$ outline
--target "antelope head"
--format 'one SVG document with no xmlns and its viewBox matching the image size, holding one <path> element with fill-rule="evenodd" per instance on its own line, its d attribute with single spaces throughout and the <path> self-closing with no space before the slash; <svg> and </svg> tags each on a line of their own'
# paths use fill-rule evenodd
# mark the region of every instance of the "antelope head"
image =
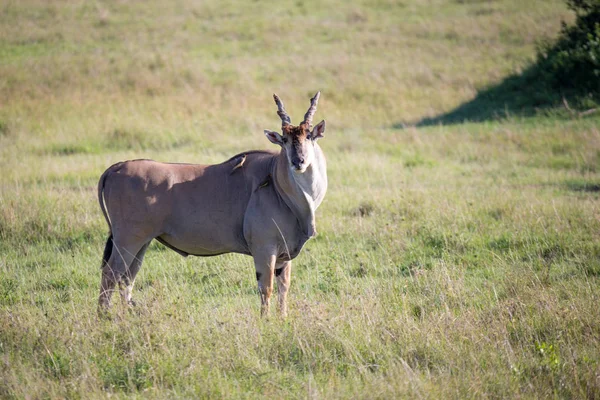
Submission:
<svg viewBox="0 0 600 400">
<path fill-rule="evenodd" d="M 278 108 L 277 112 L 282 122 L 282 135 L 274 131 L 264 130 L 264 133 L 271 142 L 282 147 L 285 153 L 290 166 L 291 170 L 297 173 L 304 173 L 314 160 L 315 154 L 315 148 L 317 140 L 322 137 L 325 130 L 325 121 L 323 120 L 313 128 L 312 123 L 313 116 L 316 111 L 319 98 L 321 92 L 317 92 L 311 100 L 311 104 L 304 117 L 304 120 L 297 126 L 291 125 L 291 120 L 285 109 L 283 104 L 279 97 L 274 93 L 273 97 Z"/>
</svg>

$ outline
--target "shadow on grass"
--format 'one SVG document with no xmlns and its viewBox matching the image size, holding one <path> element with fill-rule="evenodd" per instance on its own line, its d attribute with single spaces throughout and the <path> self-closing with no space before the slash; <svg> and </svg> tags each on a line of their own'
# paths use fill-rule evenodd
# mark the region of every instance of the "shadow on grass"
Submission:
<svg viewBox="0 0 600 400">
<path fill-rule="evenodd" d="M 400 129 L 407 125 L 421 127 L 436 125 L 448 125 L 466 122 L 478 122 L 503 119 L 512 116 L 527 117 L 536 115 L 543 111 L 555 108 L 562 103 L 563 94 L 555 90 L 547 83 L 535 64 L 521 74 L 510 76 L 498 84 L 479 91 L 475 98 L 446 113 L 433 117 L 428 117 L 412 123 L 398 123 L 393 127 Z M 567 99 L 571 96 L 565 95 Z"/>
<path fill-rule="evenodd" d="M 524 117 L 535 115 L 562 106 L 569 115 L 579 117 L 586 116 L 599 110 L 600 96 L 600 27 L 600 2 L 596 0 L 571 0 L 568 7 L 577 14 L 576 23 L 572 25 L 563 24 L 557 41 L 544 43 L 538 49 L 536 61 L 522 73 L 510 76 L 498 84 L 480 91 L 474 99 L 449 112 L 435 117 L 425 118 L 410 125 L 425 126 L 462 123 L 467 121 L 478 122 L 515 116 Z M 394 126 L 401 129 L 407 124 L 399 123 Z M 579 113 L 572 108 L 586 110 Z M 575 107 L 570 108 L 569 102 Z"/>
<path fill-rule="evenodd" d="M 566 188 L 572 191 L 577 192 L 596 193 L 600 192 L 600 182 L 591 182 L 584 180 L 570 180 L 565 183 Z"/>
</svg>

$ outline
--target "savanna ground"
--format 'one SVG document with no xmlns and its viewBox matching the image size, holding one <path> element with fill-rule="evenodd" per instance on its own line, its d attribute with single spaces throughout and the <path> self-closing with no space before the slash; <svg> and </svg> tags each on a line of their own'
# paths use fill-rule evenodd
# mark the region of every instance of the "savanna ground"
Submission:
<svg viewBox="0 0 600 400">
<path fill-rule="evenodd" d="M 529 68 L 540 40 L 556 37 L 562 21 L 573 22 L 573 15 L 560 0 L 460 0 L 243 2 L 223 1 L 5 1 L 0 6 L 0 398 L 98 398 L 107 396 L 165 398 L 254 398 L 272 396 L 287 398 L 600 398 L 600 134 L 598 117 L 576 118 L 549 108 L 519 114 L 522 101 L 536 96 L 523 86 L 519 104 L 477 103 L 478 94 Z M 317 217 L 318 235 L 294 262 L 289 319 L 261 319 L 253 265 L 250 257 L 231 255 L 209 258 L 184 258 L 154 243 L 135 284 L 136 311 L 124 312 L 116 300 L 111 321 L 96 317 L 101 255 L 108 231 L 96 200 L 96 181 L 105 168 L 119 160 L 141 158 L 178 162 L 220 162 L 242 150 L 272 148 L 261 131 L 280 127 L 271 93 L 279 93 L 295 123 L 302 117 L 315 90 L 323 91 L 315 120 L 327 119 L 326 137 L 320 143 L 328 158 L 330 188 Z M 443 118 L 467 103 L 469 123 Z"/>
</svg>

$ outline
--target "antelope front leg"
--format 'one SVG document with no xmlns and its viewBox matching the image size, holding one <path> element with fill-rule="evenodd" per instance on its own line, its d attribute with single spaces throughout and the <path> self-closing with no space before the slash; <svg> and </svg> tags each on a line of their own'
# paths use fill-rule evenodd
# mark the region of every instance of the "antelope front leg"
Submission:
<svg viewBox="0 0 600 400">
<path fill-rule="evenodd" d="M 256 271 L 256 276 L 261 299 L 261 316 L 266 316 L 269 314 L 270 300 L 273 289 L 273 281 L 276 258 L 274 254 L 269 254 L 267 255 L 258 255 L 254 256 L 255 267 Z"/>
<path fill-rule="evenodd" d="M 292 265 L 291 261 L 284 261 L 276 265 L 275 271 L 275 275 L 277 280 L 277 284 L 279 308 L 282 317 L 287 317 L 287 296 L 290 285 L 291 277 L 291 271 Z"/>
</svg>

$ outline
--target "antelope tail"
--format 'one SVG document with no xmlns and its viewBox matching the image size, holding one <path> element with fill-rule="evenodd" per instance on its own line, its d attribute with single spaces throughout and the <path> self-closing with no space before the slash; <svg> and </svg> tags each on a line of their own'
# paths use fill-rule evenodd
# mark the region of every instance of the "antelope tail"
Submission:
<svg viewBox="0 0 600 400">
<path fill-rule="evenodd" d="M 98 199 L 100 207 L 107 223 L 109 227 L 109 231 L 112 237 L 112 228 L 109 216 L 106 209 L 106 205 L 104 199 L 104 189 L 106 180 L 111 173 L 119 166 L 123 163 L 120 162 L 113 165 L 106 170 L 101 176 L 98 185 Z"/>
<path fill-rule="evenodd" d="M 106 180 L 109 175 L 116 167 L 123 163 L 118 163 L 108 168 L 100 178 L 98 185 L 98 198 L 100 207 L 109 227 L 109 236 L 107 240 L 103 254 L 102 261 L 102 268 L 107 265 L 113 249 L 113 238 L 111 222 L 106 209 L 106 205 L 104 199 L 104 188 Z"/>
</svg>

